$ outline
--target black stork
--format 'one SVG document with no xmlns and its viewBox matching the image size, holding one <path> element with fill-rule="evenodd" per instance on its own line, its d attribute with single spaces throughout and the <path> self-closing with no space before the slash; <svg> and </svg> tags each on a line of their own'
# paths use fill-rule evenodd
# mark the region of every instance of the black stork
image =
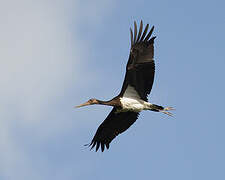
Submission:
<svg viewBox="0 0 225 180">
<path fill-rule="evenodd" d="M 137 25 L 134 21 L 134 34 L 130 27 L 131 45 L 129 59 L 126 68 L 126 73 L 124 81 L 122 87 L 121 91 L 119 95 L 108 101 L 103 101 L 96 99 L 91 99 L 84 103 L 75 107 L 79 107 L 96 104 L 111 106 L 113 106 L 112 110 L 107 117 L 103 122 L 98 128 L 96 133 L 89 145 L 92 150 L 96 145 L 96 150 L 97 152 L 100 146 L 103 153 L 105 147 L 108 149 L 111 142 L 114 138 L 125 131 L 138 119 L 139 113 L 143 110 L 149 110 L 157 112 L 161 112 L 171 116 L 173 114 L 168 111 L 174 109 L 171 107 L 163 107 L 155 104 L 149 103 L 147 97 L 151 90 L 153 84 L 155 71 L 154 56 L 154 42 L 155 36 L 151 37 L 152 33 L 154 29 L 154 25 L 148 33 L 149 24 L 146 25 L 144 30 L 142 34 L 143 26 L 142 20 L 140 24 L 139 32 L 137 32 Z"/>
</svg>

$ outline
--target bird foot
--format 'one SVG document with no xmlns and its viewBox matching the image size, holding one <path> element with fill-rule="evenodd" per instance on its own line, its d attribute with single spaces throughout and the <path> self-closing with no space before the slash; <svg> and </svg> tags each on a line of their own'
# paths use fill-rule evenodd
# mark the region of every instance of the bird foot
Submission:
<svg viewBox="0 0 225 180">
<path fill-rule="evenodd" d="M 172 107 L 166 107 L 162 110 L 159 111 L 170 116 L 172 116 L 174 115 L 170 112 L 167 111 L 174 110 L 176 110 Z"/>
</svg>

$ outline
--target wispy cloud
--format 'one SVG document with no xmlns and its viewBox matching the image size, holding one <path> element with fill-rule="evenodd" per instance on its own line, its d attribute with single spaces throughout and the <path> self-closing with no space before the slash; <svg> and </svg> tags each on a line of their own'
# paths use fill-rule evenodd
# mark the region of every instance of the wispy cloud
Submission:
<svg viewBox="0 0 225 180">
<path fill-rule="evenodd" d="M 66 90 L 72 85 L 69 83 L 78 81 L 78 77 L 82 66 L 82 61 L 89 56 L 84 53 L 83 47 L 87 46 L 86 42 L 82 42 L 74 27 L 86 22 L 88 23 L 99 22 L 106 12 L 105 7 L 110 5 L 104 1 L 99 1 L 99 6 L 93 7 L 93 2 L 91 1 L 85 4 L 78 1 L 63 1 L 59 2 L 51 1 L 24 1 L 8 1 L 0 7 L 0 20 L 2 25 L 0 31 L 0 45 L 1 49 L 0 60 L 0 77 L 1 87 L 0 92 L 1 96 L 0 111 L 0 145 L 1 149 L 0 158 L 0 176 L 11 179 L 43 179 L 39 171 L 33 168 L 34 164 L 32 160 L 31 154 L 27 154 L 22 142 L 17 141 L 22 139 L 17 137 L 21 132 L 25 136 L 30 136 L 35 140 L 40 136 L 40 145 L 47 138 L 55 135 L 66 127 L 56 121 L 55 125 L 49 130 L 47 119 L 51 122 L 50 117 L 55 118 L 53 110 L 54 104 L 62 99 Z"/>
</svg>

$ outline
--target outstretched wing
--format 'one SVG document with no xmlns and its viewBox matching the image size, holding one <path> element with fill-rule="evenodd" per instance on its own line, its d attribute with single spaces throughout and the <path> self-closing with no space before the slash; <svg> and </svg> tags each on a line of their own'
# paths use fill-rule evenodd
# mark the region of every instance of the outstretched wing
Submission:
<svg viewBox="0 0 225 180">
<path fill-rule="evenodd" d="M 126 73 L 124 81 L 120 95 L 123 96 L 128 86 L 129 85 L 135 88 L 135 89 L 139 95 L 143 100 L 147 101 L 147 96 L 150 92 L 151 91 L 154 79 L 155 69 L 155 65 L 153 57 L 154 57 L 154 39 L 157 37 L 151 37 L 152 33 L 154 29 L 154 25 L 148 33 L 149 24 L 147 24 L 142 34 L 143 24 L 141 20 L 139 31 L 137 35 L 137 25 L 135 21 L 134 24 L 134 35 L 132 29 L 130 29 L 131 37 L 131 46 L 129 58 L 126 68 Z"/>
<path fill-rule="evenodd" d="M 153 45 L 155 37 L 150 38 L 154 28 L 153 26 L 148 33 L 148 23 L 145 28 L 143 34 L 142 31 L 143 27 L 143 23 L 141 20 L 140 29 L 137 35 L 137 25 L 134 21 L 134 36 L 131 29 L 131 47 L 129 59 L 127 64 L 126 71 L 125 79 L 123 83 L 122 89 L 118 97 L 123 96 L 128 86 L 128 85 L 132 86 L 136 90 L 138 94 L 143 100 L 147 100 L 147 96 L 151 90 L 154 78 L 154 73 L 155 67 L 153 58 L 154 54 L 154 49 Z M 138 117 L 139 113 L 133 112 L 116 112 L 116 108 L 114 107 L 108 116 L 98 128 L 96 133 L 90 144 L 92 150 L 95 146 L 97 152 L 101 145 L 101 150 L 104 151 L 105 147 L 108 149 L 110 143 L 116 136 L 125 131 L 135 122 Z M 133 90 L 133 88 L 129 89 Z"/>
<path fill-rule="evenodd" d="M 107 117 L 98 128 L 96 133 L 89 146 L 91 146 L 91 150 L 92 149 L 96 146 L 96 150 L 97 152 L 100 146 L 101 146 L 102 153 L 104 151 L 105 147 L 105 145 L 108 150 L 110 142 L 116 137 L 116 136 L 125 131 L 135 122 L 138 117 L 139 113 L 133 112 L 116 112 L 116 110 L 115 106 Z"/>
</svg>

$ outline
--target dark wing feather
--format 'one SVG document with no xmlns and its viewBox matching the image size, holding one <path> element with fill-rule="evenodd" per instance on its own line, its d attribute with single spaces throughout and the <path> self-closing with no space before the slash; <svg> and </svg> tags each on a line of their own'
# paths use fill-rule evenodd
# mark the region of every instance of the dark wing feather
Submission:
<svg viewBox="0 0 225 180">
<path fill-rule="evenodd" d="M 147 32 L 149 25 L 150 24 L 147 24 L 143 33 L 140 41 L 144 41 L 143 40 Z"/>
<path fill-rule="evenodd" d="M 147 24 L 142 35 L 141 36 L 142 30 L 142 21 L 141 23 L 138 35 L 137 34 L 137 26 L 135 21 L 134 23 L 134 34 L 130 28 L 131 40 L 131 50 L 129 58 L 126 69 L 126 73 L 124 82 L 122 88 L 121 92 L 118 97 L 123 95 L 128 85 L 133 86 L 139 94 L 143 100 L 147 100 L 147 96 L 151 90 L 154 78 L 154 73 L 155 67 L 153 58 L 154 54 L 154 49 L 153 45 L 155 37 L 150 38 L 153 31 L 153 27 L 147 35 L 149 25 Z M 135 122 L 138 117 L 139 113 L 133 112 L 116 112 L 116 107 L 114 107 L 107 117 L 103 122 L 98 128 L 96 133 L 89 146 L 90 146 L 92 150 L 95 146 L 97 152 L 100 147 L 103 152 L 106 146 L 107 150 L 110 143 L 116 136 L 125 131 Z"/>
<path fill-rule="evenodd" d="M 130 29 L 131 41 L 131 45 L 135 44 L 134 43 L 133 38 L 133 33 L 131 27 Z"/>
<path fill-rule="evenodd" d="M 92 150 L 96 145 L 96 150 L 97 152 L 100 146 L 101 146 L 102 153 L 104 151 L 105 147 L 105 145 L 108 150 L 110 142 L 116 137 L 116 136 L 125 131 L 135 122 L 138 117 L 139 113 L 133 112 L 116 112 L 116 108 L 114 107 L 110 113 L 100 126 L 98 128 L 96 133 L 89 146 L 90 146 Z"/>
<path fill-rule="evenodd" d="M 137 31 L 137 25 L 135 20 L 134 22 L 134 43 L 136 43 Z"/>
<path fill-rule="evenodd" d="M 147 35 L 147 33 L 149 25 L 147 24 L 143 33 L 142 36 L 140 35 L 138 33 L 138 40 L 140 36 L 142 38 L 138 41 L 137 42 L 135 38 L 132 45 L 131 43 L 131 47 L 130 54 L 126 69 L 126 73 L 124 81 L 120 95 L 121 96 L 123 95 L 128 85 L 129 85 L 133 86 L 138 93 L 141 98 L 146 101 L 147 100 L 147 96 L 150 92 L 151 91 L 154 79 L 155 69 L 155 65 L 153 57 L 154 57 L 154 39 L 157 37 L 151 37 L 154 28 L 153 26 Z M 141 24 L 139 32 L 141 32 L 142 28 Z M 132 35 L 131 38 L 133 38 Z"/>
<path fill-rule="evenodd" d="M 141 36 L 143 27 L 143 23 L 141 19 L 141 21 L 139 31 L 137 39 L 137 43 L 138 42 Z"/>
</svg>

